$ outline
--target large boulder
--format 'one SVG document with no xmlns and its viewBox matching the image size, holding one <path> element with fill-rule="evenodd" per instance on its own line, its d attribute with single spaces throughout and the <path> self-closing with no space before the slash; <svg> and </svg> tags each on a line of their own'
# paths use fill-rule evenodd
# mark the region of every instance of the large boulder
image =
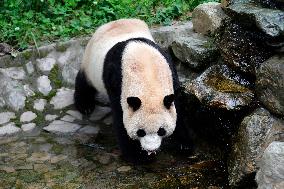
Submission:
<svg viewBox="0 0 284 189">
<path fill-rule="evenodd" d="M 261 102 L 272 112 L 277 114 L 284 115 L 284 57 L 277 56 L 273 56 L 268 60 L 264 62 L 256 72 L 256 91 Z"/>
<path fill-rule="evenodd" d="M 175 39 L 171 46 L 174 54 L 180 61 L 185 63 L 191 68 L 200 70 L 201 69 L 207 67 L 211 64 L 217 61 L 219 55 L 216 47 L 213 41 L 213 39 L 208 38 L 201 35 L 195 35 L 197 34 L 186 37 L 179 37 Z"/>
<path fill-rule="evenodd" d="M 262 33 L 246 27 L 242 25 L 235 21 L 228 20 L 224 23 L 220 29 L 218 40 L 218 44 L 223 61 L 229 66 L 235 69 L 235 70 L 243 72 L 254 76 L 256 67 L 257 67 L 263 62 L 270 57 L 271 53 L 269 48 L 266 42 L 268 38 Z"/>
<path fill-rule="evenodd" d="M 231 154 L 230 154 L 228 163 L 229 183 L 234 186 L 242 184 L 242 185 L 246 185 L 245 181 L 250 180 L 255 174 L 257 170 L 256 159 L 261 156 L 264 151 L 268 145 L 272 142 L 276 140 L 283 140 L 284 124 L 283 120 L 274 117 L 266 110 L 262 108 L 259 108 L 249 115 L 242 120 L 239 130 L 237 134 L 234 138 L 233 143 Z"/>
<path fill-rule="evenodd" d="M 259 4 L 254 0 L 231 0 L 231 1 L 227 7 L 225 8 L 225 12 L 233 18 L 240 20 L 246 24 L 255 26 L 266 34 L 272 37 L 275 37 L 284 36 L 284 11 L 282 10 L 274 9 L 277 8 L 281 8 L 277 6 L 278 3 L 274 3 L 276 5 L 271 5 L 276 1 L 273 1 L 259 0 Z"/>
<path fill-rule="evenodd" d="M 183 37 L 190 36 L 193 32 L 192 26 L 193 27 L 191 20 L 190 22 L 181 23 L 174 25 L 170 26 L 166 26 L 157 28 L 153 28 L 151 29 L 151 33 L 155 41 L 161 47 L 167 50 L 172 43 L 177 37 Z"/>
<path fill-rule="evenodd" d="M 185 84 L 186 90 L 193 94 L 198 98 L 200 102 L 214 108 L 219 108 L 227 110 L 239 110 L 243 108 L 248 106 L 252 102 L 254 95 L 253 91 L 249 87 L 249 82 L 240 76 L 230 69 L 225 65 L 214 65 L 209 68 L 198 77 L 194 80 L 190 82 Z"/>
<path fill-rule="evenodd" d="M 221 7 L 221 4 L 216 2 L 207 2 L 209 3 L 204 3 L 197 6 L 194 10 L 192 14 L 192 19 L 193 27 L 194 31 L 195 31 L 202 34 L 208 34 L 213 33 L 220 27 L 223 20 L 227 17 L 225 13 L 223 11 Z"/>
<path fill-rule="evenodd" d="M 258 189 L 280 189 L 284 188 L 284 142 L 272 142 L 267 148 L 264 152 L 262 157 L 258 163 L 259 168 L 260 168 L 256 176 L 256 180 L 258 184 Z"/>
</svg>

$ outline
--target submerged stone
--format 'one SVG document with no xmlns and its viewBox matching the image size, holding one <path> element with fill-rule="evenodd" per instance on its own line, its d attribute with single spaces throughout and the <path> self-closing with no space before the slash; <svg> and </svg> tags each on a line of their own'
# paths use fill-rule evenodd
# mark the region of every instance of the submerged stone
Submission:
<svg viewBox="0 0 284 189">
<path fill-rule="evenodd" d="M 250 83 L 239 75 L 235 73 L 226 66 L 224 65 L 214 65 L 206 70 L 203 74 L 198 77 L 191 82 L 184 84 L 187 91 L 193 94 L 198 98 L 200 102 L 209 106 L 217 108 L 221 108 L 229 110 L 239 110 L 247 106 L 252 102 L 254 95 L 253 91 L 251 91 L 248 87 Z"/>
<path fill-rule="evenodd" d="M 233 141 L 233 145 L 231 153 L 229 157 L 228 166 L 229 179 L 229 183 L 234 186 L 241 185 L 243 181 L 244 181 L 251 177 L 251 175 L 254 175 L 257 169 L 256 160 L 259 156 L 261 156 L 265 149 L 272 141 L 284 139 L 281 135 L 284 131 L 284 123 L 283 121 L 272 116 L 267 110 L 261 108 L 256 110 L 251 114 L 243 119 L 238 132 Z"/>
<path fill-rule="evenodd" d="M 217 61 L 218 56 L 218 52 L 216 47 L 212 39 L 199 35 L 196 34 L 191 36 L 185 37 L 179 37 L 175 39 L 171 46 L 174 54 L 180 61 L 186 63 L 189 67 L 197 69 L 201 69 L 204 68 L 212 63 Z"/>
<path fill-rule="evenodd" d="M 47 126 L 43 128 L 45 130 L 49 132 L 55 133 L 58 134 L 68 134 L 73 133 L 80 129 L 81 127 L 80 125 L 73 123 L 57 120 L 54 121 Z"/>
<path fill-rule="evenodd" d="M 272 112 L 277 114 L 284 115 L 284 55 L 283 57 L 277 56 L 273 56 L 268 60 L 264 62 L 256 72 L 256 91 L 258 95 L 259 100 Z"/>
</svg>

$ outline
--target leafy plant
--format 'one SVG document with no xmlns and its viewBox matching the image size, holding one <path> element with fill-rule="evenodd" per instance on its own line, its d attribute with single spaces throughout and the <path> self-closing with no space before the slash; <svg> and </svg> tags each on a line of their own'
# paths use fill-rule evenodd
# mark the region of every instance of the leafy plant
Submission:
<svg viewBox="0 0 284 189">
<path fill-rule="evenodd" d="M 95 28 L 104 23 L 117 19 L 135 17 L 145 20 L 149 25 L 158 24 L 167 25 L 176 20 L 183 20 L 190 19 L 187 13 L 191 11 L 199 4 L 211 0 L 142 0 L 138 1 L 126 0 L 0 0 L 0 42 L 5 42 L 20 50 L 32 45 L 41 44 L 40 42 L 47 42 L 60 39 L 61 40 L 80 35 L 87 35 L 93 32 Z"/>
</svg>

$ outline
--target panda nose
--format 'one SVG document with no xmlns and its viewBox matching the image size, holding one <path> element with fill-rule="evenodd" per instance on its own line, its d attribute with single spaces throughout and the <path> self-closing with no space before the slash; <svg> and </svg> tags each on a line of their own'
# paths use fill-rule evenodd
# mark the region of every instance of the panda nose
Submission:
<svg viewBox="0 0 284 189">
<path fill-rule="evenodd" d="M 146 134 L 145 130 L 143 129 L 139 129 L 136 133 L 138 137 L 144 137 Z"/>
<path fill-rule="evenodd" d="M 166 130 L 165 129 L 161 127 L 162 128 L 159 128 L 158 132 L 157 132 L 159 136 L 163 136 L 166 135 Z"/>
</svg>

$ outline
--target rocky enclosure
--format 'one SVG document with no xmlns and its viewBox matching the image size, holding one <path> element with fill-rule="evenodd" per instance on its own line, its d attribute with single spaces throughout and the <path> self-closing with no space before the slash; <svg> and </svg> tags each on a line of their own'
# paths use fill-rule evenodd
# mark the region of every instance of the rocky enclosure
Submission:
<svg viewBox="0 0 284 189">
<path fill-rule="evenodd" d="M 186 187 L 212 188 L 237 187 L 262 188 L 282 188 L 284 176 L 283 165 L 284 119 L 284 21 L 283 2 L 274 0 L 269 5 L 268 1 L 228 0 L 221 3 L 208 3 L 198 6 L 193 12 L 192 22 L 151 29 L 156 42 L 170 52 L 177 66 L 183 90 L 179 96 L 184 103 L 185 120 L 192 135 L 196 148 L 194 155 L 184 160 L 172 157 L 177 153 L 160 155 L 158 166 L 143 169 L 124 164 L 119 158 L 119 153 L 111 132 L 111 110 L 106 99 L 98 98 L 98 105 L 90 117 L 82 116 L 73 106 L 74 81 L 79 68 L 83 53 L 89 37 L 53 44 L 35 49 L 30 49 L 20 53 L 14 58 L 10 56 L 0 56 L 0 179 L 5 180 L 3 186 L 16 186 L 15 183 L 24 188 L 32 182 L 36 188 L 57 186 L 60 180 L 70 188 L 85 186 L 92 187 L 102 181 L 111 185 L 99 185 L 103 187 L 114 187 L 127 188 L 128 186 L 165 188 Z M 145 179 L 147 183 L 129 181 L 128 176 Z M 32 174 L 32 181 L 22 175 Z M 156 175 L 148 173 L 146 169 L 154 171 Z M 58 180 L 53 174 L 61 174 Z M 175 168 L 171 167 L 171 162 L 175 163 Z M 97 172 L 91 175 L 88 170 Z M 85 146 L 76 148 L 76 144 Z M 275 162 L 279 162 L 279 166 L 274 166 Z M 85 182 L 79 175 L 84 175 Z M 37 178 L 43 183 L 36 183 Z M 60 173 L 54 171 L 60 169 Z"/>
</svg>

